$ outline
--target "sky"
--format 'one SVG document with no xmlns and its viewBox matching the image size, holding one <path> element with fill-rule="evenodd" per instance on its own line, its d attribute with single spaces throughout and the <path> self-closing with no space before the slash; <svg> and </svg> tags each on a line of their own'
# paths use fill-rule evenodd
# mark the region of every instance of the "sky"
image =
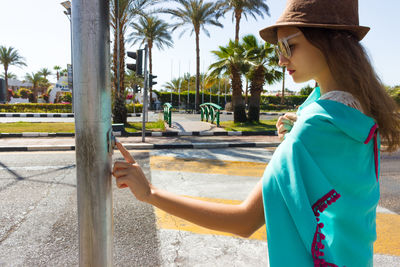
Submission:
<svg viewBox="0 0 400 267">
<path fill-rule="evenodd" d="M 45 67 L 52 70 L 56 64 L 64 68 L 71 62 L 70 31 L 70 24 L 60 0 L 0 0 L 0 45 L 7 47 L 11 46 L 18 50 L 19 54 L 25 58 L 27 66 L 21 68 L 12 66 L 8 69 L 22 80 L 26 73 L 37 72 L 41 68 Z M 400 85 L 400 35 L 398 31 L 400 24 L 398 12 L 400 8 L 400 0 L 359 0 L 359 7 L 360 25 L 372 27 L 370 31 L 362 41 L 377 72 L 384 84 L 391 86 Z M 190 36 L 190 30 L 180 37 L 181 30 L 177 29 L 173 34 L 174 47 L 161 50 L 153 49 L 153 74 L 158 76 L 156 80 L 158 84 L 153 87 L 157 90 L 162 89 L 165 83 L 188 72 L 195 75 L 195 35 Z M 206 26 L 210 34 L 208 38 L 204 32 L 200 32 L 200 72 L 206 72 L 209 65 L 215 61 L 215 57 L 210 51 L 217 50 L 219 46 L 226 46 L 230 39 L 234 39 L 234 23 L 232 19 L 232 13 L 228 13 L 225 18 L 220 20 L 224 27 Z M 248 16 L 248 21 L 243 17 L 240 26 L 240 37 L 253 33 L 260 39 L 258 33 L 261 29 L 273 24 L 284 10 L 286 0 L 267 0 L 270 10 L 270 16 L 258 17 L 256 20 Z M 296 92 L 306 85 L 312 83 L 295 84 L 287 74 L 286 87 Z M 264 88 L 268 90 L 277 90 L 281 89 L 281 82 Z M 126 44 L 126 51 L 134 51 L 140 47 Z M 164 20 L 172 21 L 168 15 L 163 15 Z M 55 75 L 49 78 L 51 82 L 55 82 Z M 125 62 L 132 63 L 128 57 Z M 5 70 L 0 66 L 1 73 Z"/>
</svg>

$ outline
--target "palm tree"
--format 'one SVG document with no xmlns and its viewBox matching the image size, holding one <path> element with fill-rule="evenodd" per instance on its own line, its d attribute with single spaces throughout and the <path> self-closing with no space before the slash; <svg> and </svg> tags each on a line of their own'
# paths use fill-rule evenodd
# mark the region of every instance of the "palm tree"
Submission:
<svg viewBox="0 0 400 267">
<path fill-rule="evenodd" d="M 175 78 L 177 79 L 172 79 L 171 81 L 164 84 L 164 87 L 169 90 L 171 90 L 175 92 L 178 92 L 180 86 L 183 80 L 181 79 L 183 78 Z"/>
<path fill-rule="evenodd" d="M 247 15 L 249 15 L 256 19 L 256 15 L 261 16 L 259 17 L 264 18 L 264 12 L 269 16 L 270 16 L 269 12 L 269 8 L 267 4 L 266 5 L 266 0 L 219 0 L 218 3 L 219 7 L 222 11 L 224 13 L 228 12 L 232 10 L 233 11 L 232 16 L 232 20 L 235 19 L 235 25 L 236 23 L 235 32 L 235 42 L 238 43 L 239 41 L 239 37 L 240 21 L 243 14 L 247 21 Z"/>
<path fill-rule="evenodd" d="M 260 98 L 265 82 L 271 84 L 282 79 L 283 74 L 278 69 L 278 59 L 274 51 L 274 47 L 270 43 L 259 44 L 255 36 L 253 35 L 248 35 L 243 38 L 242 46 L 246 51 L 246 57 L 249 68 L 248 76 L 250 80 L 250 89 L 251 95 L 249 105 L 248 120 L 259 122 L 260 104 Z"/>
<path fill-rule="evenodd" d="M 19 55 L 18 51 L 11 47 L 0 46 L 0 63 L 3 65 L 4 69 L 5 84 L 7 92 L 9 95 L 8 88 L 8 70 L 9 66 L 26 66 L 26 64 L 23 57 Z M 8 100 L 9 98 L 11 96 L 8 96 Z"/>
<path fill-rule="evenodd" d="M 60 74 L 59 76 L 59 70 L 61 70 L 61 67 L 57 65 L 52 68 L 56 71 L 57 82 L 59 79 Z"/>
<path fill-rule="evenodd" d="M 210 65 L 209 69 L 213 71 L 209 74 L 213 76 L 218 76 L 222 73 L 224 75 L 229 75 L 231 80 L 232 94 L 232 102 L 234 113 L 234 122 L 247 122 L 245 107 L 242 96 L 242 84 L 241 75 L 246 65 L 244 58 L 244 49 L 237 43 L 230 40 L 227 47 L 220 46 L 218 51 L 212 51 L 216 56 L 220 60 Z"/>
<path fill-rule="evenodd" d="M 7 79 L 17 79 L 17 75 L 13 74 L 15 73 L 8 72 L 7 75 Z M 5 79 L 6 76 L 4 72 L 0 75 L 0 79 L 1 78 Z"/>
<path fill-rule="evenodd" d="M 25 80 L 33 84 L 33 88 L 34 98 L 33 102 L 35 103 L 37 102 L 38 90 L 39 84 L 42 80 L 43 78 L 41 74 L 39 72 L 35 73 L 32 72 L 31 74 L 27 73 L 26 72 Z"/>
<path fill-rule="evenodd" d="M 144 79 L 138 75 L 134 71 L 128 70 L 125 76 L 125 83 L 126 87 L 130 88 L 134 88 L 136 86 L 141 86 L 139 87 L 143 88 Z"/>
<path fill-rule="evenodd" d="M 139 42 L 142 44 L 147 43 L 149 51 L 149 74 L 152 75 L 152 49 L 154 44 L 159 49 L 163 50 L 164 46 L 171 47 L 173 46 L 173 43 L 171 35 L 169 31 L 169 25 L 162 20 L 156 17 L 148 15 L 145 15 L 140 17 L 138 22 L 133 22 L 129 25 L 135 30 L 129 35 L 128 42 L 131 42 L 133 45 Z M 150 84 L 150 107 L 152 104 L 152 84 Z"/>
<path fill-rule="evenodd" d="M 114 42 L 112 64 L 112 70 L 115 77 L 112 79 L 114 83 L 115 97 L 114 109 L 113 110 L 114 117 L 113 121 L 116 123 L 126 123 L 127 117 L 127 111 L 125 105 L 124 93 L 125 89 L 124 83 L 125 79 L 125 34 L 129 23 L 137 14 L 143 14 L 144 9 L 158 2 L 158 0 L 110 0 L 111 10 L 110 23 L 114 33 Z M 119 68 L 119 82 L 117 78 L 116 79 L 118 66 Z M 119 44 L 119 55 L 117 52 L 117 44 Z M 116 88 L 120 88 L 118 92 Z M 119 8 L 117 10 L 117 4 Z M 117 65 L 119 60 L 119 66 Z"/>
<path fill-rule="evenodd" d="M 50 70 L 46 68 L 43 68 L 39 70 L 39 73 L 42 77 L 43 75 L 43 78 L 47 80 L 47 76 L 52 75 L 51 71 Z"/>
<path fill-rule="evenodd" d="M 222 28 L 223 26 L 218 20 L 220 16 L 217 3 L 213 3 L 209 2 L 205 4 L 203 0 L 173 0 L 181 6 L 171 9 L 167 9 L 163 12 L 170 14 L 179 21 L 175 25 L 174 23 L 172 30 L 176 30 L 177 28 L 189 26 L 192 29 L 190 34 L 195 33 L 196 49 L 196 78 L 197 76 L 196 85 L 196 110 L 198 110 L 199 102 L 200 71 L 200 53 L 199 42 L 200 28 L 204 31 L 207 36 L 210 36 L 209 32 L 206 30 L 205 25 L 212 25 L 217 26 Z M 182 35 L 187 29 L 186 29 L 180 34 Z"/>
</svg>

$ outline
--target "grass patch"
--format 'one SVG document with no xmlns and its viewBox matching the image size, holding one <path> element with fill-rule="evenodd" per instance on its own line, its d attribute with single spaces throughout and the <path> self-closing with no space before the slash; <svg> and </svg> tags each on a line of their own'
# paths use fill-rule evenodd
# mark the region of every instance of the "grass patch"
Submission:
<svg viewBox="0 0 400 267">
<path fill-rule="evenodd" d="M 260 120 L 260 122 L 251 122 L 239 123 L 235 123 L 232 121 L 228 121 L 220 122 L 221 127 L 228 131 L 263 131 L 276 130 L 276 126 L 277 119 L 273 119 L 275 120 Z"/>
<path fill-rule="evenodd" d="M 35 132 L 57 132 L 70 133 L 74 133 L 75 129 L 74 127 L 74 123 L 53 123 L 35 122 L 37 123 L 31 122 L 17 122 L 13 123 L 0 123 L 0 132 L 7 133 L 12 133 Z"/>
<path fill-rule="evenodd" d="M 157 131 L 165 131 L 165 125 L 163 120 L 159 120 L 155 122 L 150 122 L 146 123 L 146 130 Z M 128 132 L 141 132 L 142 126 L 142 122 L 137 122 L 133 123 L 127 123 L 125 126 L 125 130 Z"/>
<path fill-rule="evenodd" d="M 75 128 L 74 123 L 60 123 L 30 122 L 16 122 L 12 123 L 0 123 L 0 132 L 5 133 L 12 133 L 35 132 L 63 133 L 75 133 Z M 150 122 L 146 123 L 146 130 L 157 131 L 164 131 L 165 129 L 164 122 L 162 120 L 155 122 Z M 140 132 L 142 128 L 142 122 L 136 122 L 134 123 L 129 123 L 125 126 L 126 132 Z"/>
</svg>

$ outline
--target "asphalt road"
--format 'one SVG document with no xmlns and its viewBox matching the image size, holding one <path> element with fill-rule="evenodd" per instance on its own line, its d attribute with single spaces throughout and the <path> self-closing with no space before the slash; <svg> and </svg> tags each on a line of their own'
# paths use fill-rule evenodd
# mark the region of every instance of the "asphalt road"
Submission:
<svg viewBox="0 0 400 267">
<path fill-rule="evenodd" d="M 400 151 L 393 153 L 383 153 L 381 160 L 381 169 L 380 186 L 381 194 L 380 205 L 400 214 Z"/>
<path fill-rule="evenodd" d="M 44 152 L 0 153 L 0 266 L 78 266 L 77 215 L 75 165 L 75 153 L 71 152 Z M 188 223 L 169 217 L 164 213 L 134 199 L 129 190 L 118 190 L 113 182 L 114 226 L 114 266 L 267 266 L 267 251 L 264 228 L 249 239 L 238 238 L 216 232 L 207 232 Z M 232 204 L 244 199 L 258 180 L 266 163 L 272 155 L 273 150 L 257 148 L 225 149 L 137 151 L 132 152 L 153 184 L 173 192 L 214 201 L 224 201 Z M 399 152 L 392 155 L 383 155 L 380 183 L 381 187 L 381 206 L 399 214 L 400 178 Z M 388 247 L 394 256 L 384 255 L 374 255 L 374 266 L 400 266 L 400 243 L 386 244 L 380 244 L 384 251 Z M 114 153 L 114 159 L 122 159 L 120 153 Z M 397 221 L 399 215 L 392 215 Z"/>
</svg>

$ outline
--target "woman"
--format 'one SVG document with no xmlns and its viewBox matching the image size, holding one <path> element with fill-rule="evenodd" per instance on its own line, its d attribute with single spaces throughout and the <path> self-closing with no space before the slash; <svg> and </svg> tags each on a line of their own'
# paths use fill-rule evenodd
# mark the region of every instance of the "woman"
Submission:
<svg viewBox="0 0 400 267">
<path fill-rule="evenodd" d="M 400 121 L 395 104 L 387 94 L 375 73 L 359 41 L 365 36 L 369 29 L 358 25 L 358 2 L 354 0 L 291 0 L 276 24 L 259 32 L 266 42 L 277 44 L 280 65 L 285 66 L 295 82 L 316 81 L 319 85 L 295 114 L 287 114 L 279 119 L 277 125 L 279 134 L 284 140 L 275 152 L 265 171 L 263 177 L 244 202 L 239 205 L 228 205 L 211 203 L 179 196 L 160 190 L 149 183 L 138 165 L 121 144 L 117 144 L 127 162 L 115 162 L 113 173 L 119 188 L 128 187 L 139 200 L 149 203 L 172 214 L 211 229 L 228 232 L 247 237 L 266 223 L 270 266 L 373 266 L 373 243 L 376 239 L 376 208 L 379 198 L 379 163 L 380 137 L 384 139 L 387 151 L 394 151 L 400 146 Z"/>
</svg>

